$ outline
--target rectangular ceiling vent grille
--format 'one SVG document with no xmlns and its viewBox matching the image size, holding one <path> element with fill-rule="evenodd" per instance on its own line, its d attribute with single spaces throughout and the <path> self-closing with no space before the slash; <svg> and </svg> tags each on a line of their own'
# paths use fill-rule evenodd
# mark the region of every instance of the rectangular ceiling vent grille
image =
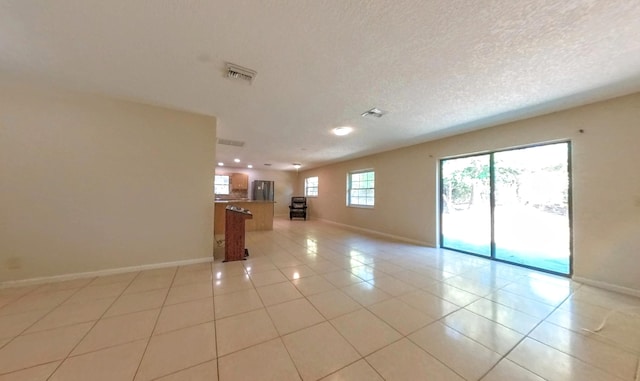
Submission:
<svg viewBox="0 0 640 381">
<path fill-rule="evenodd" d="M 371 117 L 380 118 L 387 113 L 386 112 L 378 108 L 373 108 L 369 110 L 368 110 L 361 114 L 362 117 Z"/>
<path fill-rule="evenodd" d="M 219 138 L 217 141 L 218 144 L 225 145 L 240 147 L 243 147 L 245 143 L 246 142 L 233 140 L 227 139 L 223 139 Z"/>
<path fill-rule="evenodd" d="M 253 70 L 231 63 L 226 63 L 227 73 L 227 77 L 235 79 L 243 80 L 251 83 L 257 74 L 257 72 Z"/>
</svg>

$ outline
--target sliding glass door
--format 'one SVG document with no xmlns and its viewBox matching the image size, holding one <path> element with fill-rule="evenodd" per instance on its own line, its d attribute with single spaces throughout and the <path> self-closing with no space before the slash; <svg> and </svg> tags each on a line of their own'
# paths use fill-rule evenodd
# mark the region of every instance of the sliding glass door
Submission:
<svg viewBox="0 0 640 381">
<path fill-rule="evenodd" d="M 447 228 L 443 230 L 442 245 L 445 247 L 485 256 L 491 256 L 491 215 L 490 192 L 490 155 L 480 155 L 443 161 L 441 170 L 442 182 L 442 225 Z"/>
<path fill-rule="evenodd" d="M 569 199 L 568 144 L 562 143 L 494 153 L 494 164 L 496 176 L 495 187 L 495 257 L 507 261 L 544 269 L 565 274 L 569 273 L 570 240 Z"/>
<path fill-rule="evenodd" d="M 562 274 L 570 274 L 571 241 L 570 218 L 570 180 L 569 143 L 558 143 L 459 158 L 441 160 L 441 246 L 447 248 Z"/>
</svg>

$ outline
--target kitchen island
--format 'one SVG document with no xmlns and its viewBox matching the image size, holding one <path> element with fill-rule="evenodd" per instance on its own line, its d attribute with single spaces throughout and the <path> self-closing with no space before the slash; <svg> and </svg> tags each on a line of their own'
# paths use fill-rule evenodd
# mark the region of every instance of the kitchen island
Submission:
<svg viewBox="0 0 640 381">
<path fill-rule="evenodd" d="M 253 218 L 246 221 L 245 230 L 248 231 L 273 230 L 274 202 L 272 201 L 235 200 L 216 200 L 214 204 L 214 235 L 222 235 L 225 231 L 225 208 L 230 205 L 239 207 L 251 211 Z"/>
</svg>

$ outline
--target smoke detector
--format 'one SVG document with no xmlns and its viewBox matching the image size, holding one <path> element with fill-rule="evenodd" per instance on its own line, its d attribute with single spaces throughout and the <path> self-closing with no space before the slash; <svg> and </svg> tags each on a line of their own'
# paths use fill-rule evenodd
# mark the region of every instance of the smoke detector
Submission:
<svg viewBox="0 0 640 381">
<path fill-rule="evenodd" d="M 257 74 L 257 72 L 253 70 L 231 63 L 226 62 L 226 75 L 230 78 L 243 80 L 251 83 Z"/>
<path fill-rule="evenodd" d="M 362 117 L 370 117 L 381 118 L 387 112 L 375 107 L 369 110 L 368 110 L 361 114 Z"/>
</svg>

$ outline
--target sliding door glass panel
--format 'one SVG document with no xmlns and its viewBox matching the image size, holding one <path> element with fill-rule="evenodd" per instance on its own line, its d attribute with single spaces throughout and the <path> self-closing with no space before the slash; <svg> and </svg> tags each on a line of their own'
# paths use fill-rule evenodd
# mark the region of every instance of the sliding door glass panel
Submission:
<svg viewBox="0 0 640 381">
<path fill-rule="evenodd" d="M 494 189 L 495 195 L 494 224 L 495 258 L 507 261 L 569 275 L 570 264 L 569 173 L 568 159 L 569 155 L 568 142 L 494 153 Z"/>
<path fill-rule="evenodd" d="M 441 228 L 442 236 L 442 247 L 485 256 L 491 256 L 491 214 L 490 191 L 490 155 L 480 155 L 469 157 L 443 160 L 441 165 L 442 193 L 442 224 Z"/>
</svg>

